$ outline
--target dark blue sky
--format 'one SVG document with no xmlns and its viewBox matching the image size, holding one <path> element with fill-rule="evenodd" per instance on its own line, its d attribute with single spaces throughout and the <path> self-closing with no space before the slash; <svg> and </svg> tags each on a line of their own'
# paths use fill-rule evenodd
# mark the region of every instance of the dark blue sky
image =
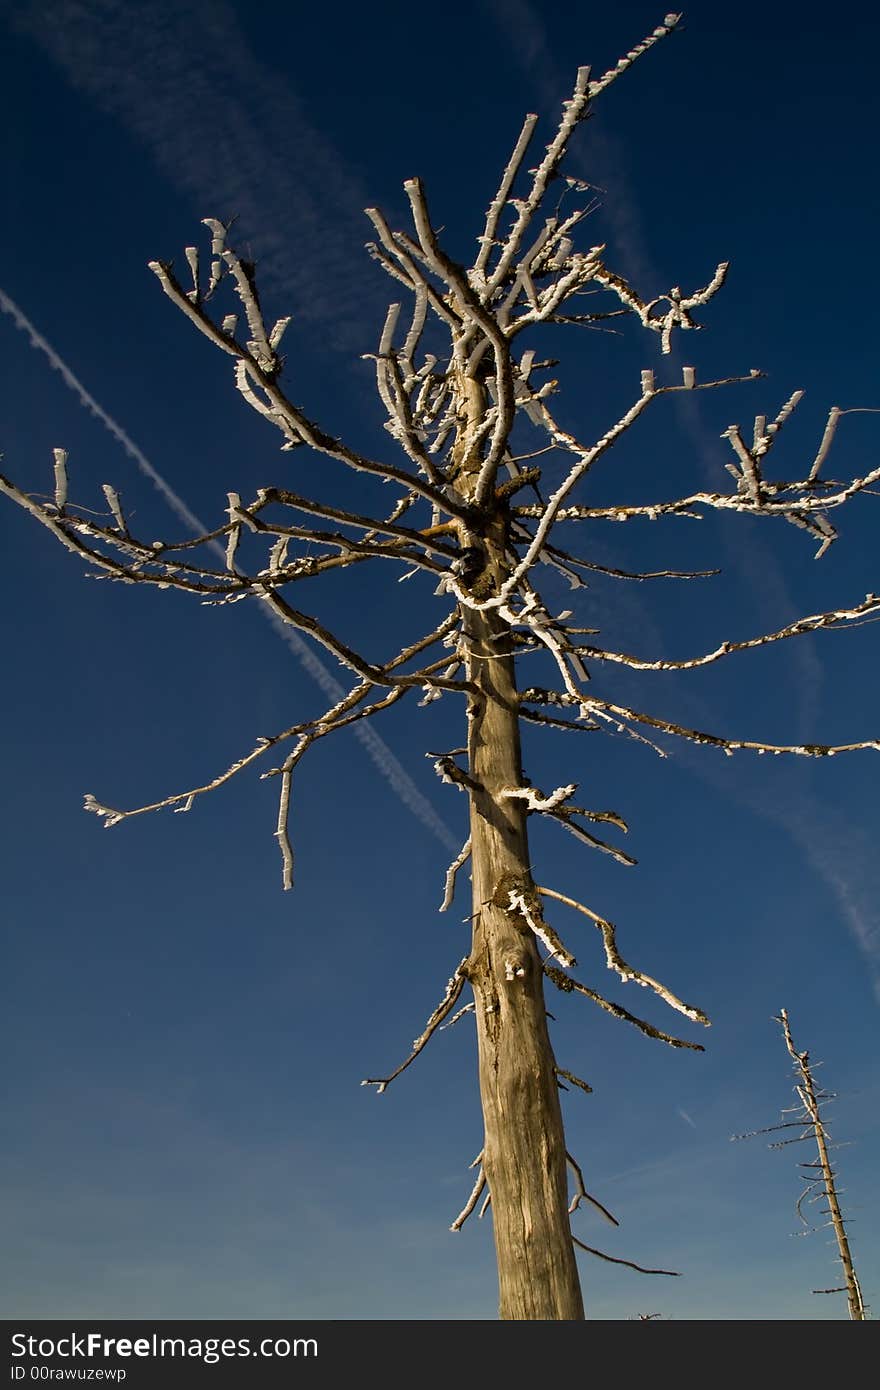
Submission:
<svg viewBox="0 0 880 1390">
<path fill-rule="evenodd" d="M 467 946 L 465 878 L 452 912 L 437 916 L 449 848 L 466 836 L 464 798 L 437 783 L 423 752 L 461 742 L 460 710 L 447 701 L 375 720 L 385 776 L 349 732 L 314 748 L 294 784 L 295 891 L 283 895 L 275 840 L 275 785 L 248 774 L 183 815 L 144 816 L 106 832 L 81 809 L 84 792 L 128 808 L 206 780 L 263 734 L 320 711 L 323 695 L 300 660 L 248 604 L 208 609 L 180 594 L 97 582 L 29 518 L 5 502 L 2 527 L 5 1018 L 9 1072 L 2 1164 L 6 1222 L 2 1306 L 7 1316 L 494 1318 L 497 1304 L 489 1223 L 447 1231 L 467 1194 L 481 1136 L 471 1019 L 444 1033 L 381 1099 L 357 1083 L 401 1061 Z M 52 447 L 69 449 L 72 498 L 96 509 L 113 481 L 142 534 L 177 537 L 184 527 L 144 474 L 144 461 L 209 525 L 221 520 L 227 492 L 267 485 L 349 487 L 329 465 L 301 462 L 243 407 L 226 367 L 163 297 L 145 262 L 180 257 L 206 215 L 237 218 L 238 243 L 254 251 L 270 312 L 295 314 L 286 341 L 288 391 L 332 432 L 388 453 L 364 353 L 375 349 L 389 288 L 364 251 L 367 203 L 403 220 L 402 179 L 421 174 L 451 254 L 467 257 L 525 111 L 540 112 L 546 142 L 580 62 L 604 70 L 663 17 L 648 4 L 577 7 L 495 0 L 416 12 L 409 7 L 36 0 L 3 5 L 2 471 L 35 492 L 50 491 Z M 880 974 L 877 753 L 804 763 L 671 744 L 667 760 L 624 739 L 529 734 L 525 762 L 537 786 L 579 781 L 588 804 L 612 806 L 628 819 L 637 869 L 623 868 L 540 825 L 532 838 L 536 876 L 617 921 L 624 952 L 712 1016 L 705 1056 L 670 1051 L 575 1000 L 553 1001 L 557 1059 L 595 1087 L 564 1097 L 569 1138 L 593 1189 L 622 1219 L 618 1233 L 578 1216 L 577 1234 L 619 1256 L 683 1270 L 681 1281 L 650 1280 L 582 1257 L 587 1311 L 597 1318 L 838 1318 L 845 1300 L 810 1296 L 835 1280 L 827 1231 L 794 1241 L 795 1159 L 728 1136 L 771 1122 L 792 1097 L 788 1061 L 773 1015 L 782 1004 L 834 1090 L 854 1253 L 867 1300 L 879 1301 L 877 1028 Z M 788 478 L 806 472 L 830 405 L 878 407 L 875 276 L 878 21 L 848 2 L 810 20 L 792 3 L 746 11 L 701 0 L 674 34 L 607 92 L 575 142 L 570 170 L 604 189 L 604 206 L 584 234 L 648 294 L 705 283 L 720 258 L 732 261 L 729 283 L 679 350 L 705 377 L 764 368 L 768 380 L 663 410 L 596 475 L 595 498 L 647 502 L 726 482 L 723 428 L 807 390 L 782 449 Z M 614 648 L 681 658 L 877 591 L 878 500 L 867 495 L 836 514 L 841 538 L 818 564 L 803 533 L 742 518 L 596 529 L 590 552 L 602 564 L 724 568 L 707 584 L 628 586 L 598 579 L 576 602 Z M 878 629 L 812 635 L 679 676 L 595 674 L 603 696 L 732 737 L 833 743 L 878 737 Z M 601 434 L 658 348 L 635 331 L 535 340 L 562 357 L 562 419 Z M 313 609 L 376 656 L 424 630 L 430 586 L 358 570 L 321 581 Z M 674 1031 L 676 1018 L 606 975 L 597 939 L 565 922 L 582 978 Z M 875 465 L 880 415 L 844 419 L 829 472 L 846 477 Z M 11 301 L 141 454 L 139 465 L 14 322 Z M 568 606 L 563 579 L 547 595 Z"/>
</svg>

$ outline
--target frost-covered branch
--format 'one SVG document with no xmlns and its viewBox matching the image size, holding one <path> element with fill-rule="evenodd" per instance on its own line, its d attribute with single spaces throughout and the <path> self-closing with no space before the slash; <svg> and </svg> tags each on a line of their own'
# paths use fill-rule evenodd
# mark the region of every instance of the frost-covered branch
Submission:
<svg viewBox="0 0 880 1390">
<path fill-rule="evenodd" d="M 550 958 L 556 957 L 567 969 L 577 964 L 575 957 L 568 950 L 557 933 L 544 919 L 538 892 L 527 885 L 523 884 L 509 888 L 506 906 L 509 910 L 520 913 L 530 929 L 546 948 Z"/>
<path fill-rule="evenodd" d="M 764 454 L 746 452 L 737 428 L 733 426 L 724 434 L 736 447 L 737 441 L 748 456 L 749 467 L 745 474 L 731 467 L 740 484 L 734 494 L 701 491 L 673 500 L 646 504 L 596 507 L 581 505 L 559 506 L 555 515 L 556 522 L 598 519 L 622 522 L 637 518 L 655 519 L 675 515 L 699 518 L 699 507 L 767 517 L 781 517 L 809 531 L 821 542 L 815 558 L 821 558 L 837 535 L 824 513 L 838 507 L 880 480 L 880 467 L 844 482 L 820 481 L 814 472 L 800 481 L 769 482 L 757 473 L 757 460 Z M 539 530 L 545 523 L 546 509 L 540 505 L 524 504 L 512 509 L 517 518 L 539 518 Z"/>
<path fill-rule="evenodd" d="M 427 481 L 392 464 L 371 459 L 329 435 L 310 419 L 283 394 L 275 379 L 282 366 L 274 352 L 266 353 L 255 339 L 243 345 L 213 322 L 203 307 L 190 301 L 179 285 L 170 265 L 154 260 L 150 265 L 165 292 L 182 312 L 221 350 L 237 359 L 236 383 L 250 405 L 279 428 L 286 439 L 286 447 L 305 445 L 358 471 L 399 483 L 449 511 L 455 511 L 455 505 Z M 243 261 L 227 248 L 223 257 L 236 282 L 237 293 L 244 275 Z"/>
<path fill-rule="evenodd" d="M 871 749 L 880 752 L 880 740 L 871 740 L 835 745 L 816 744 L 778 745 L 758 741 L 729 739 L 652 716 L 615 703 L 581 695 L 576 699 L 567 693 L 531 687 L 520 692 L 520 698 L 523 702 L 564 706 L 577 704 L 585 711 L 616 724 L 619 732 L 628 732 L 621 721 L 630 720 L 692 742 L 719 747 L 729 755 L 740 750 L 751 750 L 758 753 L 785 754 L 813 757 L 833 756 L 845 752 Z"/>
<path fill-rule="evenodd" d="M 540 896 L 552 898 L 588 917 L 596 926 L 602 935 L 607 967 L 618 975 L 623 982 L 634 981 L 643 987 L 651 989 L 671 1007 L 692 1020 L 709 1026 L 710 1020 L 701 1009 L 685 1003 L 659 981 L 628 964 L 619 952 L 616 939 L 616 926 L 579 902 L 555 890 L 537 886 L 534 891 Z"/>
<path fill-rule="evenodd" d="M 469 858 L 471 854 L 471 838 L 469 837 L 464 843 L 460 852 L 452 862 L 447 870 L 445 878 L 444 895 L 439 911 L 444 912 L 452 905 L 455 889 L 456 880 L 458 872 Z"/>
<path fill-rule="evenodd" d="M 612 813 L 602 813 L 590 812 L 578 807 L 558 807 L 557 809 L 543 813 L 556 821 L 583 843 L 611 856 L 619 863 L 629 866 L 635 866 L 637 862 L 635 858 L 618 848 L 595 836 L 576 823 L 574 816 L 579 815 L 595 819 L 612 820 L 616 824 L 621 825 L 620 819 Z"/>
<path fill-rule="evenodd" d="M 431 1015 L 422 1033 L 414 1040 L 411 1053 L 391 1074 L 384 1078 L 367 1078 L 360 1084 L 376 1086 L 378 1095 L 384 1092 L 388 1085 L 412 1063 L 430 1040 L 433 1034 L 452 1010 L 460 995 L 467 978 L 468 956 L 465 956 L 449 980 L 443 998 Z"/>
<path fill-rule="evenodd" d="M 355 719 L 367 717 L 406 693 L 405 687 L 399 687 L 375 705 L 357 709 L 375 687 L 366 680 L 354 687 L 321 715 L 296 723 L 273 735 L 257 739 L 253 747 L 210 781 L 169 796 L 156 802 L 127 810 L 108 807 L 90 793 L 85 796 L 85 809 L 103 817 L 106 829 L 132 817 L 163 809 L 189 810 L 197 798 L 217 789 L 258 760 L 270 749 L 294 738 L 308 737 L 309 745 L 317 739 L 346 726 Z M 406 663 L 419 653 L 447 636 L 456 624 L 455 615 L 451 615 L 433 631 L 405 648 L 387 663 L 386 668 L 389 672 Z M 413 686 L 418 687 L 427 672 L 415 673 Z M 264 777 L 283 774 L 284 767 L 265 772 Z M 445 663 L 443 658 L 437 665 Z"/>
<path fill-rule="evenodd" d="M 611 1015 L 634 1026 L 646 1036 L 659 1040 L 673 1047 L 697 1051 L 706 1051 L 702 1045 L 681 1039 L 669 1034 L 631 1013 L 621 1006 L 609 1000 L 556 967 L 544 964 L 544 973 L 562 993 L 576 992 L 589 999 Z"/>
<path fill-rule="evenodd" d="M 864 620 L 873 616 L 880 616 L 880 599 L 869 593 L 862 602 L 849 609 L 832 610 L 819 614 L 809 615 L 773 632 L 742 641 L 725 640 L 714 650 L 699 657 L 682 660 L 649 660 L 591 645 L 578 644 L 577 651 L 594 659 L 625 665 L 634 670 L 649 671 L 687 670 L 710 664 L 734 652 L 752 649 L 804 633 L 838 627 Z"/>
</svg>

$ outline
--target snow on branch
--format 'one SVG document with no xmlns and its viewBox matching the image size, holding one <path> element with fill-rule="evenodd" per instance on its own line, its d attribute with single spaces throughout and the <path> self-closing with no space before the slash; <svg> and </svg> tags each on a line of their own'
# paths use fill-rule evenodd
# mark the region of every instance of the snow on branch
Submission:
<svg viewBox="0 0 880 1390">
<path fill-rule="evenodd" d="M 495 243 L 495 237 L 499 221 L 515 179 L 520 168 L 538 120 L 537 114 L 528 114 L 525 119 L 522 129 L 501 179 L 498 189 L 487 212 L 483 235 L 479 239 L 480 249 L 471 274 L 477 284 L 484 283 L 485 271 Z"/>
<path fill-rule="evenodd" d="M 452 1010 L 460 995 L 468 975 L 468 964 L 469 956 L 464 956 L 447 984 L 443 998 L 431 1015 L 422 1033 L 414 1040 L 411 1054 L 386 1078 L 367 1078 L 360 1083 L 364 1086 L 370 1085 L 377 1087 L 377 1094 L 383 1093 L 389 1084 L 413 1062 L 430 1040 L 433 1034 Z"/>
<path fill-rule="evenodd" d="M 370 717 L 407 693 L 407 687 L 398 687 L 373 705 L 362 706 L 374 686 L 365 680 L 350 690 L 321 715 L 295 724 L 269 737 L 260 737 L 251 749 L 210 781 L 143 806 L 126 810 L 107 807 L 90 793 L 84 799 L 85 809 L 104 817 L 105 828 L 109 828 L 125 819 L 163 809 L 189 811 L 197 798 L 219 788 L 259 759 L 271 748 L 295 738 L 299 738 L 294 760 L 263 774 L 263 778 L 281 774 L 284 779 L 276 835 L 283 853 L 285 887 L 289 886 L 292 860 L 286 829 L 289 800 L 289 777 L 295 763 L 315 740 L 346 726 L 355 720 Z M 384 668 L 389 672 L 405 664 L 422 651 L 446 637 L 456 624 L 456 615 L 450 615 L 438 627 L 397 654 Z M 410 689 L 417 688 L 428 672 L 415 673 Z M 437 665 L 446 663 L 443 657 Z"/>
<path fill-rule="evenodd" d="M 566 565 L 618 579 L 639 581 L 668 578 L 686 580 L 715 577 L 721 573 L 719 568 L 705 570 L 689 571 L 682 571 L 670 569 L 651 571 L 636 571 L 605 565 L 575 556 L 557 546 L 546 542 L 541 557 L 541 563 L 546 564 L 555 560 L 564 561 Z M 583 582 L 578 579 L 575 584 L 570 578 L 571 588 L 581 587 Z M 530 534 L 522 527 L 522 534 L 531 538 Z M 514 522 L 515 529 L 519 529 Z"/>
<path fill-rule="evenodd" d="M 439 1027 L 438 1031 L 444 1031 L 452 1027 L 464 1017 L 475 1013 L 475 1003 L 471 1001 L 460 1008 L 455 1014 Z"/>
<path fill-rule="evenodd" d="M 836 745 L 817 744 L 777 745 L 758 741 L 729 739 L 694 729 L 652 716 L 612 702 L 600 700 L 594 697 L 580 696 L 576 699 L 569 694 L 532 687 L 521 691 L 519 698 L 523 702 L 564 706 L 578 704 L 588 713 L 616 722 L 620 732 L 627 732 L 623 723 L 617 721 L 630 720 L 692 742 L 720 747 L 728 756 L 739 750 L 751 750 L 761 754 L 770 753 L 775 755 L 788 754 L 811 757 L 834 756 L 839 753 L 870 749 L 880 752 L 880 740 L 869 740 Z M 663 750 L 657 749 L 664 756 Z"/>
<path fill-rule="evenodd" d="M 542 792 L 530 786 L 504 788 L 500 794 L 503 799 L 520 799 L 525 800 L 528 811 L 552 811 L 572 796 L 577 789 L 577 784 L 573 783 L 556 789 L 547 797 Z"/>
<path fill-rule="evenodd" d="M 562 719 L 541 711 L 529 709 L 522 705 L 520 709 L 520 717 L 525 721 L 550 727 L 579 732 L 600 732 L 601 726 L 595 722 L 576 722 Z"/>
<path fill-rule="evenodd" d="M 462 791 L 475 789 L 476 783 L 456 764 L 453 755 L 439 755 L 433 763 L 434 770 L 443 783 L 455 786 Z M 429 752 L 426 756 L 433 756 Z"/>
<path fill-rule="evenodd" d="M 671 1047 L 699 1051 L 706 1051 L 702 1045 L 678 1038 L 660 1029 L 631 1013 L 622 1006 L 608 1000 L 596 991 L 580 982 L 556 967 L 544 964 L 544 973 L 562 993 L 576 992 L 589 999 L 614 1017 L 631 1024 L 646 1036 L 664 1042 Z"/>
<path fill-rule="evenodd" d="M 815 558 L 821 558 L 837 535 L 824 513 L 842 505 L 880 480 L 880 466 L 845 482 L 819 481 L 815 460 L 808 477 L 797 481 L 770 482 L 761 474 L 760 463 L 802 393 L 796 391 L 771 425 L 765 426 L 760 415 L 756 421 L 757 444 L 748 450 L 737 426 L 730 426 L 725 433 L 740 461 L 740 467 L 728 466 L 737 479 L 737 491 L 731 494 L 702 491 L 670 501 L 636 505 L 593 507 L 582 505 L 561 506 L 561 496 L 551 519 L 558 521 L 601 519 L 622 522 L 637 518 L 655 519 L 664 516 L 700 517 L 699 507 L 770 517 L 781 517 L 813 534 L 821 542 Z M 517 518 L 539 517 L 538 533 L 549 530 L 548 506 L 527 504 L 512 508 Z M 835 407 L 831 412 L 817 459 L 823 461 L 829 449 L 837 420 L 844 412 Z M 656 395 L 675 388 L 655 388 L 650 379 L 646 387 Z"/>
<path fill-rule="evenodd" d="M 457 874 L 471 855 L 472 849 L 471 837 L 469 837 L 464 843 L 460 852 L 452 862 L 446 872 L 445 881 L 444 896 L 439 911 L 444 912 L 452 905 L 455 889 Z"/>
<path fill-rule="evenodd" d="M 537 895 L 552 898 L 588 917 L 598 927 L 603 939 L 607 967 L 619 975 L 623 982 L 634 981 L 643 987 L 651 989 L 671 1007 L 693 1021 L 709 1026 L 710 1021 L 703 1011 L 694 1006 L 686 1004 L 660 982 L 630 965 L 622 958 L 617 945 L 615 925 L 575 900 L 550 888 L 536 887 L 534 891 Z"/>
<path fill-rule="evenodd" d="M 644 302 L 622 277 L 608 270 L 601 263 L 593 270 L 591 278 L 615 293 L 625 307 L 635 312 L 643 326 L 660 334 L 662 354 L 667 355 L 671 352 L 673 329 L 678 328 L 684 330 L 701 328 L 692 317 L 691 310 L 705 305 L 723 285 L 729 268 L 729 262 L 720 262 L 706 286 L 685 296 L 679 286 L 674 286 L 668 294 Z M 694 389 L 693 376 L 685 376 L 683 383 L 685 389 Z M 694 370 L 686 368 L 686 373 Z"/>
<path fill-rule="evenodd" d="M 660 40 L 672 32 L 682 18 L 681 14 L 670 13 L 665 16 L 663 22 L 652 31 L 653 32 L 632 49 L 599 79 L 589 84 L 589 94 L 591 99 L 603 91 L 634 63 L 639 57 Z"/>
<path fill-rule="evenodd" d="M 611 855 L 620 862 L 634 866 L 636 862 L 631 856 L 599 839 L 575 824 L 572 817 L 579 816 L 592 821 L 613 824 L 626 833 L 628 829 L 626 822 L 614 811 L 595 811 L 565 804 L 577 789 L 577 784 L 572 783 L 557 789 L 548 796 L 530 785 L 502 789 L 500 795 L 502 799 L 519 799 L 525 801 L 529 813 L 535 812 L 547 815 L 563 824 L 569 831 L 584 842 Z"/>
<path fill-rule="evenodd" d="M 570 953 L 554 929 L 545 921 L 537 892 L 525 885 L 509 888 L 506 906 L 511 911 L 519 912 L 532 932 L 546 947 L 551 957 L 559 959 L 563 966 L 570 968 L 577 964 L 575 957 Z"/>
<path fill-rule="evenodd" d="M 390 463 L 370 459 L 325 432 L 288 399 L 277 384 L 276 378 L 281 369 L 281 362 L 269 344 L 250 273 L 240 259 L 228 247 L 222 255 L 235 282 L 236 292 L 243 298 L 253 320 L 249 322 L 253 336 L 244 346 L 215 324 L 202 306 L 191 303 L 177 281 L 170 265 L 157 261 L 149 262 L 164 291 L 201 332 L 225 353 L 237 359 L 237 383 L 252 406 L 272 420 L 284 433 L 288 443 L 304 444 L 358 471 L 370 473 L 388 481 L 396 481 L 449 511 L 456 512 L 455 504 L 429 482 Z"/>
<path fill-rule="evenodd" d="M 611 856 L 618 862 L 627 866 L 635 866 L 637 862 L 635 858 L 618 848 L 595 836 L 576 823 L 574 817 L 579 815 L 589 819 L 610 821 L 626 831 L 626 824 L 612 812 L 592 812 L 580 807 L 560 806 L 555 809 L 543 813 L 555 820 L 583 843 Z"/>
<path fill-rule="evenodd" d="M 535 127 L 537 117 L 528 116 L 505 169 L 498 189 L 489 207 L 477 257 L 469 277 L 487 304 L 522 268 L 524 257 L 517 261 L 526 234 L 565 155 L 569 141 L 578 124 L 588 115 L 590 102 L 631 66 L 645 52 L 673 29 L 680 16 L 669 14 L 658 27 L 598 80 L 591 81 L 589 67 L 579 68 L 571 97 L 563 105 L 563 112 L 558 128 L 537 167 L 529 171 L 533 182 L 524 198 L 512 198 L 511 193 Z M 511 228 L 504 239 L 498 238 L 498 223 L 507 204 L 512 206 L 515 214 Z M 565 263 L 565 246 L 561 250 L 561 261 Z"/>
<path fill-rule="evenodd" d="M 649 671 L 687 670 L 710 664 L 734 652 L 748 650 L 804 633 L 854 624 L 880 614 L 880 599 L 869 593 L 862 602 L 849 609 L 839 609 L 804 617 L 776 631 L 743 641 L 725 640 L 714 650 L 701 656 L 684 660 L 648 660 L 590 645 L 580 644 L 576 650 L 595 659 L 625 665 L 634 670 Z"/>
<path fill-rule="evenodd" d="M 67 500 L 68 490 L 67 460 L 69 455 L 64 448 L 53 448 L 55 488 L 54 501 L 57 512 L 63 512 Z"/>
<path fill-rule="evenodd" d="M 127 524 L 122 509 L 121 502 L 118 492 L 109 484 L 103 484 L 102 489 L 117 528 L 121 535 L 128 536 Z"/>
</svg>

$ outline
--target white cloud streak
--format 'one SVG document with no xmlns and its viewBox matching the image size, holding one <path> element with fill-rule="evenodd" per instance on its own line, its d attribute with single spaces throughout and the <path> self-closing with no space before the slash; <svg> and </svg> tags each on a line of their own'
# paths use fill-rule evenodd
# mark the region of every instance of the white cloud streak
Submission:
<svg viewBox="0 0 880 1390">
<path fill-rule="evenodd" d="M 197 217 L 236 218 L 236 237 L 259 263 L 262 289 L 283 290 L 300 322 L 323 323 L 322 346 L 363 348 L 365 310 L 380 310 L 380 274 L 371 279 L 369 262 L 361 250 L 369 229 L 361 212 L 368 199 L 358 177 L 308 115 L 292 85 L 252 52 L 233 7 L 221 0 L 141 0 L 135 6 L 122 0 L 23 0 L 10 21 L 39 45 L 75 88 L 85 94 L 142 146 L 168 181 L 193 202 Z"/>
<path fill-rule="evenodd" d="M 154 486 L 172 511 L 195 535 L 204 534 L 211 529 L 193 512 L 122 427 L 98 402 L 15 302 L 0 288 L 0 310 L 11 318 L 18 329 L 26 335 L 32 347 L 44 356 L 87 410 L 105 427 Z M 353 725 L 353 731 L 373 763 L 411 814 L 449 850 L 458 851 L 461 837 L 452 834 L 388 746 L 368 724 L 361 722 Z M 345 689 L 328 670 L 305 640 L 288 626 L 275 614 L 261 606 L 258 610 L 269 622 L 306 671 L 330 700 L 336 701 L 344 695 Z M 214 543 L 221 554 L 225 555 L 224 547 Z"/>
</svg>

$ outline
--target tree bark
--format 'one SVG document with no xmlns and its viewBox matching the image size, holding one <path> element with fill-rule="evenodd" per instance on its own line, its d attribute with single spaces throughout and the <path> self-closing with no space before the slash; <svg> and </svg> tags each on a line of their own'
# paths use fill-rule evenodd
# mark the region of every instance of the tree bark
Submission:
<svg viewBox="0 0 880 1390">
<path fill-rule="evenodd" d="M 485 1129 L 483 1166 L 490 1194 L 499 1278 L 500 1318 L 510 1320 L 582 1320 L 584 1313 L 568 1215 L 566 1149 L 554 1058 L 547 1027 L 542 970 L 534 935 L 521 912 L 510 905 L 510 892 L 535 894 L 530 872 L 524 801 L 503 798 L 503 789 L 523 785 L 514 659 L 500 654 L 511 649 L 510 628 L 492 611 L 466 613 L 467 673 L 480 693 L 472 702 L 469 721 L 469 757 L 474 923 L 469 972 L 476 1004 L 480 1088 Z M 487 570 L 503 573 L 503 541 L 487 537 Z"/>
</svg>

